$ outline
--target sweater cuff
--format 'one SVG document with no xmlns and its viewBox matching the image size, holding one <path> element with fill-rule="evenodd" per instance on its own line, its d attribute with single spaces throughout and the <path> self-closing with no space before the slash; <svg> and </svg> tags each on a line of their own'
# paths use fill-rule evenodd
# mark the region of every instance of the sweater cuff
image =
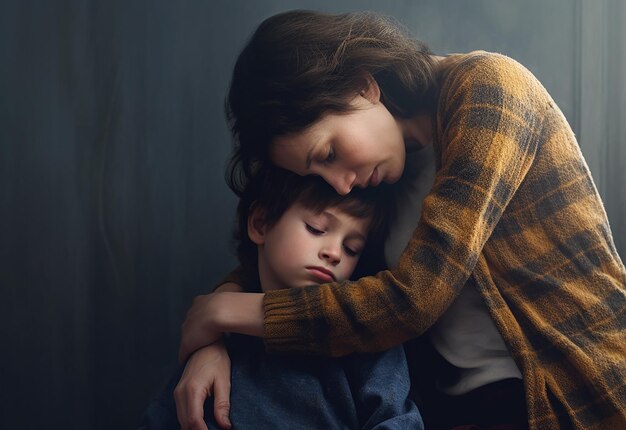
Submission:
<svg viewBox="0 0 626 430">
<path fill-rule="evenodd" d="M 323 315 L 318 285 L 313 287 L 297 288 L 269 291 L 265 293 L 263 302 L 264 310 L 264 335 L 265 347 L 268 352 L 322 353 L 328 348 L 327 344 L 321 344 L 319 339 L 328 339 L 328 328 Z"/>
</svg>

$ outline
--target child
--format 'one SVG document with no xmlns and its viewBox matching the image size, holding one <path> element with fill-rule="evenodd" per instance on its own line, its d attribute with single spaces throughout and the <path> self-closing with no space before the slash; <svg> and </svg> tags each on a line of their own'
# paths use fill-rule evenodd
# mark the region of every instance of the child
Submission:
<svg viewBox="0 0 626 430">
<path fill-rule="evenodd" d="M 231 421 L 236 429 L 328 429 L 339 428 L 362 429 L 422 429 L 421 417 L 415 405 L 408 399 L 409 377 L 403 349 L 399 346 L 383 353 L 356 354 L 341 358 L 331 358 L 315 356 L 269 356 L 264 351 L 263 342 L 258 338 L 233 334 L 225 340 L 232 362 Z M 350 279 L 362 253 L 370 251 L 366 258 L 371 260 L 384 230 L 384 201 L 379 194 L 362 192 L 346 197 L 340 196 L 320 178 L 302 177 L 273 168 L 256 175 L 242 195 L 239 206 L 238 253 L 242 266 L 253 277 L 244 285 L 250 293 L 286 288 L 301 288 L 309 285 Z M 160 397 L 150 405 L 143 422 L 144 429 L 161 429 L 178 428 L 172 390 L 179 379 L 178 375 Z M 219 428 L 213 416 L 213 407 L 208 401 L 205 410 L 205 421 L 210 429 Z M 361 275 L 377 268 L 365 267 L 361 264 Z"/>
<path fill-rule="evenodd" d="M 392 269 L 348 283 L 333 282 L 294 290 L 255 294 L 219 293 L 195 300 L 182 333 L 180 356 L 217 341 L 223 332 L 235 331 L 262 336 L 269 352 L 297 351 L 337 356 L 357 351 L 377 351 L 426 334 L 443 364 L 440 371 L 419 361 L 418 373 L 434 375 L 437 401 L 433 429 L 474 424 L 484 427 L 506 424 L 513 428 L 567 428 L 586 429 L 626 428 L 626 271 L 614 244 L 605 210 L 572 130 L 548 92 L 525 67 L 503 55 L 481 51 L 438 57 L 383 16 L 364 13 L 334 15 L 305 11 L 292 11 L 270 17 L 260 25 L 238 58 L 233 73 L 227 104 L 235 145 L 233 172 L 246 173 L 251 165 L 268 162 L 301 175 L 320 175 L 341 194 L 353 193 L 355 188 L 397 183 L 403 175 L 406 159 L 420 157 L 419 149 L 433 144 L 437 174 L 412 227 L 395 246 L 405 247 L 397 263 L 389 264 Z M 189 372 L 205 392 L 224 385 L 224 371 L 206 377 L 211 366 L 189 366 Z M 209 318 L 214 308 L 238 318 L 227 321 Z M 506 398 L 504 410 L 489 403 L 493 398 Z M 181 408 L 195 400 L 181 398 Z"/>
</svg>

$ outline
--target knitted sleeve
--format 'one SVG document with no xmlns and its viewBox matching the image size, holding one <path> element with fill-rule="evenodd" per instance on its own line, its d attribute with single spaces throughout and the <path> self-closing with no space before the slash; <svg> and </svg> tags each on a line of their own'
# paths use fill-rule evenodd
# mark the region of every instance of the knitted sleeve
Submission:
<svg viewBox="0 0 626 430">
<path fill-rule="evenodd" d="M 265 321 L 264 326 L 266 347 L 272 351 L 312 352 L 336 356 L 356 351 L 375 351 L 387 349 L 422 333 L 437 320 L 458 294 L 470 275 L 485 244 L 511 198 L 523 180 L 534 159 L 543 109 L 537 101 L 537 92 L 545 92 L 530 72 L 508 57 L 484 53 L 471 56 L 454 66 L 442 83 L 436 120 L 439 164 L 433 187 L 423 203 L 421 219 L 396 267 L 357 281 L 327 284 L 305 288 L 268 292 L 264 299 Z"/>
</svg>

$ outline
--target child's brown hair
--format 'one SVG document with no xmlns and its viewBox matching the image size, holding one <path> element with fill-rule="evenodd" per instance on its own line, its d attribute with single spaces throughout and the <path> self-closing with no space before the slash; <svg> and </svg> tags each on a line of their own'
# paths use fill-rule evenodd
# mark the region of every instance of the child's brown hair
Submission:
<svg viewBox="0 0 626 430">
<path fill-rule="evenodd" d="M 370 189 L 355 189 L 349 195 L 341 196 L 319 176 L 299 176 L 294 173 L 269 165 L 261 169 L 248 181 L 248 185 L 240 194 L 240 199 L 237 210 L 237 224 L 235 234 L 237 254 L 241 264 L 247 273 L 257 275 L 257 246 L 249 239 L 247 231 L 249 213 L 253 205 L 262 211 L 265 225 L 270 228 L 278 222 L 282 216 L 293 204 L 298 203 L 310 210 L 320 212 L 329 207 L 336 208 L 349 215 L 358 218 L 371 218 L 367 240 L 352 279 L 375 273 L 384 269 L 383 252 L 383 242 L 387 234 L 390 211 L 389 198 L 384 186 Z"/>
</svg>

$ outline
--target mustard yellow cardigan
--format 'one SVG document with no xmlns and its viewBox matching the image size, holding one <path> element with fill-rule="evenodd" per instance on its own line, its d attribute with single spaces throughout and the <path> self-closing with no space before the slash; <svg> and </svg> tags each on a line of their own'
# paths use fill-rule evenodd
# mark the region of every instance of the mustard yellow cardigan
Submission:
<svg viewBox="0 0 626 430">
<path fill-rule="evenodd" d="M 570 126 L 545 89 L 527 69 L 506 56 L 479 51 L 454 57 L 441 76 L 436 122 L 435 146 L 438 166 L 434 185 L 423 203 L 421 219 L 396 268 L 357 281 L 270 292 L 264 297 L 266 349 L 338 356 L 357 351 L 376 351 L 386 349 L 422 334 L 437 320 L 468 282 L 476 285 L 524 378 L 530 429 L 574 428 L 583 429 L 626 429 L 626 271 L 616 251 L 603 205 Z"/>
</svg>

